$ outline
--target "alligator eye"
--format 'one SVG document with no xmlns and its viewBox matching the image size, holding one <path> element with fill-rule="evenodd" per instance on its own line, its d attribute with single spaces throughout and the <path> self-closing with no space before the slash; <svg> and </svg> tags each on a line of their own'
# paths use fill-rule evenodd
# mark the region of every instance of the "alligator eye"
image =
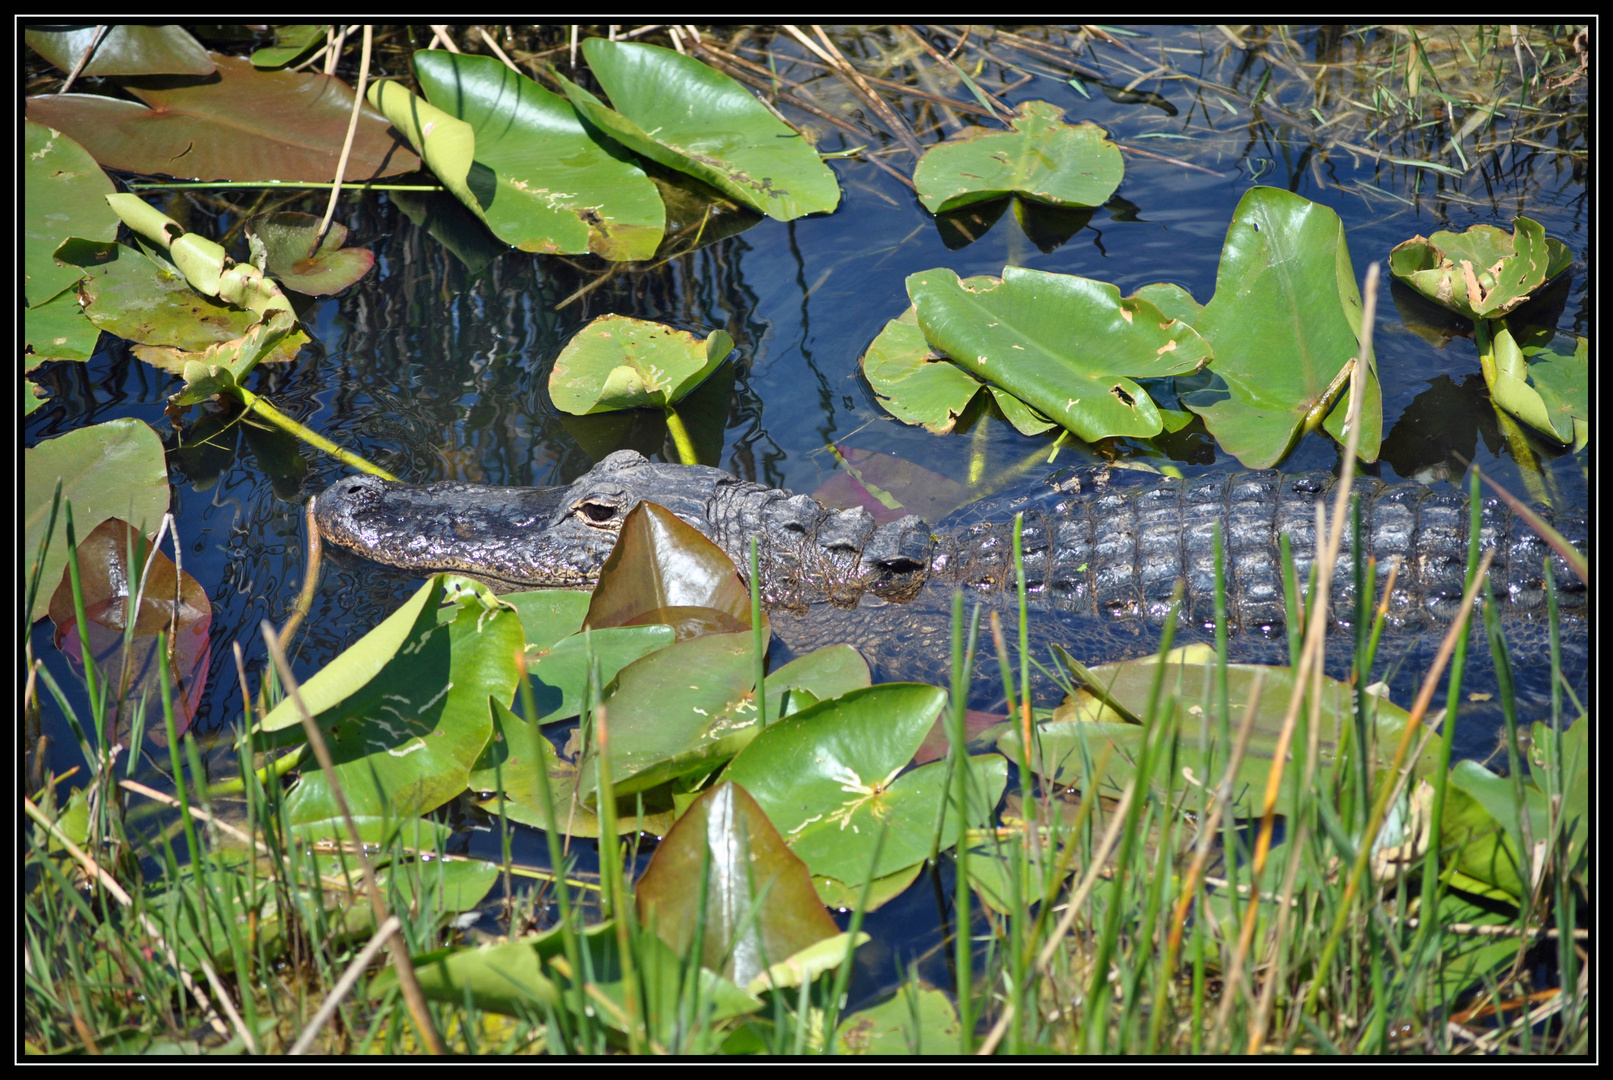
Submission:
<svg viewBox="0 0 1613 1080">
<path fill-rule="evenodd" d="M 576 505 L 575 509 L 592 525 L 605 525 L 614 520 L 617 514 L 617 507 L 610 503 L 592 500 L 584 500 Z"/>
</svg>

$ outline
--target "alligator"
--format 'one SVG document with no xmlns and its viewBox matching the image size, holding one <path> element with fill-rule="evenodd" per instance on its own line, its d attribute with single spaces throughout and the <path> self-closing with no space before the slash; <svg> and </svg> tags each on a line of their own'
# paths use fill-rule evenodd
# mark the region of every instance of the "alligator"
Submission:
<svg viewBox="0 0 1613 1080">
<path fill-rule="evenodd" d="M 1116 470 L 1063 470 L 1043 483 L 980 500 L 932 526 L 913 515 L 878 525 L 866 509 L 829 509 L 810 497 L 744 481 L 714 467 L 653 463 L 633 450 L 612 453 L 569 486 L 522 488 L 444 482 L 415 486 L 359 475 L 339 480 L 316 499 L 316 523 L 326 542 L 416 575 L 449 570 L 482 579 L 502 591 L 544 587 L 589 588 L 596 580 L 628 512 L 643 499 L 660 504 L 713 540 L 744 570 L 752 537 L 757 541 L 762 595 L 773 629 L 794 653 L 835 640 L 857 645 L 882 674 L 935 676 L 946 664 L 953 590 L 1007 610 L 1017 602 L 1011 536 L 1015 512 L 1025 512 L 1020 536 L 1027 595 L 1037 633 L 1091 662 L 1151 652 L 1181 582 L 1178 639 L 1208 639 L 1214 630 L 1214 529 L 1224 536 L 1227 614 L 1233 659 L 1285 663 L 1287 650 L 1278 538 L 1287 535 L 1302 583 L 1315 556 L 1315 503 L 1331 495 L 1335 481 L 1330 473 L 1216 472 L 1180 480 Z M 1399 566 L 1387 610 L 1387 651 L 1404 659 L 1415 642 L 1426 659 L 1462 598 L 1467 558 L 1468 502 L 1459 492 L 1365 477 L 1354 481 L 1362 509 L 1362 538 L 1384 576 L 1392 560 Z M 1537 534 L 1496 500 L 1481 504 L 1482 543 L 1496 550 L 1490 573 L 1495 604 L 1534 676 L 1545 654 L 1543 560 L 1550 555 L 1572 663 L 1583 672 L 1585 587 Z M 1347 541 L 1333 575 L 1332 609 L 1341 623 L 1355 610 L 1353 556 Z M 1556 528 L 1583 551 L 1587 514 L 1580 510 L 1555 514 Z M 1521 686 L 1549 694 L 1548 675 Z"/>
</svg>

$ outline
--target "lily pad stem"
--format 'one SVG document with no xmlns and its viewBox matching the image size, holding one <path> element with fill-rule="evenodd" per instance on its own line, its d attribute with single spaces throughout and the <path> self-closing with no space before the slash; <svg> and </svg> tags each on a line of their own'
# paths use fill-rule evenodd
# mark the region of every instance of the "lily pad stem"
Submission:
<svg viewBox="0 0 1613 1080">
<path fill-rule="evenodd" d="M 678 452 L 680 462 L 687 465 L 692 465 L 700 463 L 688 430 L 674 408 L 669 405 L 664 408 L 665 422 Z"/>
<path fill-rule="evenodd" d="M 340 447 L 280 412 L 265 400 L 246 389 L 237 385 L 234 389 L 245 406 L 254 413 L 320 450 L 357 469 L 386 480 L 397 480 L 395 476 L 355 454 Z"/>
</svg>

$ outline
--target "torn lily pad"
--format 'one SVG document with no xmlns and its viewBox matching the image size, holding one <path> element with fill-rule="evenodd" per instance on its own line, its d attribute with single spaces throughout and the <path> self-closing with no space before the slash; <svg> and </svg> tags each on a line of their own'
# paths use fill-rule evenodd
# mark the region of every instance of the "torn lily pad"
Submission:
<svg viewBox="0 0 1613 1080">
<path fill-rule="evenodd" d="M 1474 320 L 1499 318 L 1528 301 L 1534 293 L 1569 267 L 1573 256 L 1565 244 L 1545 236 L 1543 227 L 1527 217 L 1519 216 L 1512 236 L 1494 225 L 1475 225 L 1460 233 L 1438 231 L 1428 238 L 1417 236 L 1396 246 L 1390 254 L 1390 273 L 1429 299 Z"/>
</svg>

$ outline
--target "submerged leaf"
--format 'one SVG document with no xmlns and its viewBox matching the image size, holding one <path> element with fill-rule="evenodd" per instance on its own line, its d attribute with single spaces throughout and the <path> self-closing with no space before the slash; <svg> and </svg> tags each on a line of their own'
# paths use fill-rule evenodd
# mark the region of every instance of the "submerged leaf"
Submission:
<svg viewBox="0 0 1613 1080">
<path fill-rule="evenodd" d="M 160 633 L 166 634 L 171 645 L 169 679 L 177 734 L 186 731 L 200 706 L 209 670 L 208 640 L 212 606 L 201 585 L 160 551 L 151 553 L 150 570 L 146 572 L 147 541 L 126 522 L 111 517 L 77 542 L 77 562 L 87 627 L 77 624 L 71 583 L 66 569 L 50 600 L 50 616 L 56 627 L 54 643 L 81 665 L 86 638 L 100 678 L 111 686 L 109 719 L 117 738 L 126 738 L 128 717 L 144 705 L 147 735 L 160 746 L 167 746 L 158 651 Z M 132 623 L 133 633 L 125 653 L 125 631 Z M 131 615 L 137 594 L 140 603 Z"/>
</svg>

